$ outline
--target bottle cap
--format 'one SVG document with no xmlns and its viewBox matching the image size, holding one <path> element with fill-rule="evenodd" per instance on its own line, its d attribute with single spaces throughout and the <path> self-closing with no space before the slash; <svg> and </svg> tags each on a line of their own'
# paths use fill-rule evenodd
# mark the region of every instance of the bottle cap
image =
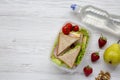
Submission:
<svg viewBox="0 0 120 80">
<path fill-rule="evenodd" d="M 76 4 L 72 4 L 71 7 L 72 10 L 76 13 L 80 13 L 82 9 L 82 7 Z"/>
<path fill-rule="evenodd" d="M 72 10 L 75 10 L 77 5 L 76 4 L 72 4 L 71 7 Z"/>
</svg>

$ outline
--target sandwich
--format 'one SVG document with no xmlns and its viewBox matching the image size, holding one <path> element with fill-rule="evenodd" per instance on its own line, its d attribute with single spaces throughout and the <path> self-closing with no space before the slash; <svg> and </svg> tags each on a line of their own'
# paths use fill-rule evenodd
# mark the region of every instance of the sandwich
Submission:
<svg viewBox="0 0 120 80">
<path fill-rule="evenodd" d="M 61 66 L 72 69 L 79 65 L 85 53 L 86 48 L 88 43 L 89 38 L 89 34 L 87 30 L 83 28 L 80 28 L 79 26 L 79 30 L 75 31 L 75 30 L 70 31 L 69 34 L 66 35 L 63 30 L 63 27 L 62 29 L 59 33 L 58 37 L 57 38 L 53 47 L 53 49 L 51 55 L 51 60 L 56 64 L 60 66 Z"/>
</svg>

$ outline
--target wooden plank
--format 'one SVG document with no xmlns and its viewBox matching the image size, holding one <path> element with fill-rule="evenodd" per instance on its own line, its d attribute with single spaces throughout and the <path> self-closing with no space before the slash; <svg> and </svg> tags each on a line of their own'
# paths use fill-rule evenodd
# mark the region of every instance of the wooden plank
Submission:
<svg viewBox="0 0 120 80">
<path fill-rule="evenodd" d="M 120 0 L 100 0 L 102 1 L 94 0 L 69 0 L 71 1 L 65 0 L 0 0 L 0 80 L 56 80 L 54 79 L 61 80 L 79 80 L 81 79 L 88 80 L 84 75 L 83 77 L 82 69 L 86 64 L 91 64 L 91 62 L 90 61 L 86 62 L 86 60 L 90 60 L 89 59 L 90 54 L 86 55 L 86 59 L 82 61 L 86 63 L 82 65 L 80 69 L 75 74 L 71 74 L 60 70 L 52 65 L 50 62 L 49 57 L 53 43 L 54 40 L 65 21 L 72 21 L 77 23 L 80 24 L 78 19 L 73 16 L 70 9 L 70 5 L 74 3 L 76 3 L 80 5 L 89 5 L 87 4 L 93 5 L 106 10 L 111 13 L 118 14 L 120 13 Z M 94 46 L 97 45 L 97 40 L 101 32 L 96 31 L 92 31 L 91 34 L 92 42 L 89 44 Z M 93 80 L 95 75 L 98 73 L 99 69 L 98 68 L 94 74 L 93 72 L 93 76 L 89 77 L 89 79 L 90 80 Z M 107 37 L 111 40 L 108 43 L 108 45 L 117 40 L 118 39 L 113 39 L 109 36 Z M 98 46 L 90 49 L 89 48 L 88 52 L 91 52 L 95 50 L 99 50 Z M 92 63 L 92 67 L 93 65 L 95 69 L 96 66 L 101 69 L 106 69 L 106 66 L 102 68 L 102 65 L 98 66 L 97 65 L 95 66 Z M 115 71 L 111 72 L 113 73 L 120 73 L 119 65 L 118 67 Z M 120 75 L 116 74 L 117 76 L 113 77 L 113 79 L 111 80 L 118 80 L 119 76 Z M 100 54 L 102 54 L 104 50 L 101 50 Z M 103 62 L 103 59 L 101 62 L 97 62 L 99 63 Z"/>
</svg>

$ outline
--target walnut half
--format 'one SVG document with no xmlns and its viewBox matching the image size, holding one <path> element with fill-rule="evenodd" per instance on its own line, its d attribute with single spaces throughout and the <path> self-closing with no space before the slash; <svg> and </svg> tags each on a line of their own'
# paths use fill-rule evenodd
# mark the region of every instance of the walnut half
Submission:
<svg viewBox="0 0 120 80">
<path fill-rule="evenodd" d="M 96 80 L 110 80 L 110 76 L 111 77 L 109 72 L 99 71 L 101 72 L 97 75 L 99 76 L 94 79 Z"/>
</svg>

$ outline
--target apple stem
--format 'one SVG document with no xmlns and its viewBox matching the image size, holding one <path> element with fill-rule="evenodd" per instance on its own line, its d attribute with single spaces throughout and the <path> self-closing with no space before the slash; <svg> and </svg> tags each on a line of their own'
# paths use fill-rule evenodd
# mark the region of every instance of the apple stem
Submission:
<svg viewBox="0 0 120 80">
<path fill-rule="evenodd" d="M 119 39 L 117 43 L 120 44 L 120 40 Z"/>
<path fill-rule="evenodd" d="M 109 61 L 110 64 L 112 64 L 112 61 Z"/>
</svg>

